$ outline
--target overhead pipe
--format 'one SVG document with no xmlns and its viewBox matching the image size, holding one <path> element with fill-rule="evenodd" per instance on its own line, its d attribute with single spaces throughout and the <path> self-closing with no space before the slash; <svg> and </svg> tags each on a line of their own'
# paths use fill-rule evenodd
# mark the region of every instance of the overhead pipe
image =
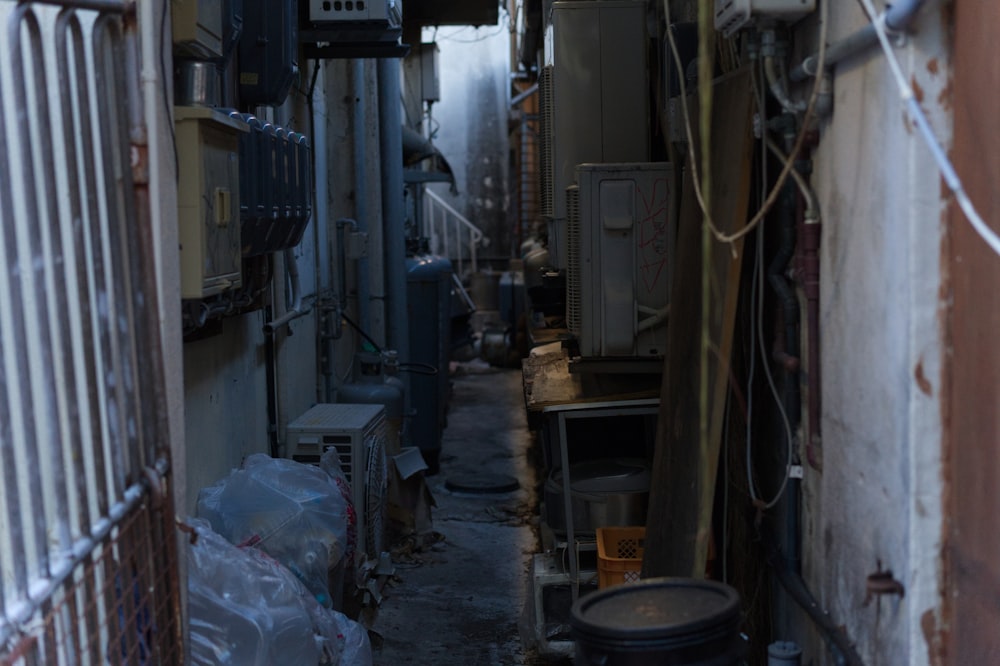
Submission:
<svg viewBox="0 0 1000 666">
<path fill-rule="evenodd" d="M 292 299 L 292 307 L 286 309 L 285 313 L 280 317 L 264 324 L 263 330 L 265 334 L 270 335 L 293 320 L 306 315 L 310 312 L 311 308 L 303 306 L 298 269 L 293 249 L 289 248 L 284 251 L 284 260 L 286 279 L 289 283 Z"/>
<path fill-rule="evenodd" d="M 841 61 L 858 54 L 877 44 L 878 36 L 873 24 L 869 24 L 846 37 L 828 46 L 825 53 L 825 68 L 832 69 Z M 885 27 L 891 32 L 901 33 L 905 31 L 925 0 L 897 0 L 885 10 Z M 790 72 L 790 79 L 794 82 L 802 82 L 817 75 L 818 54 L 814 54 L 807 57 Z"/>
<path fill-rule="evenodd" d="M 380 162 L 382 177 L 382 211 L 387 311 L 387 329 L 388 347 L 396 350 L 402 359 L 409 359 L 409 329 L 407 301 L 404 188 L 403 170 L 402 123 L 400 104 L 400 61 L 396 58 L 381 58 L 377 63 L 379 110 Z"/>
</svg>

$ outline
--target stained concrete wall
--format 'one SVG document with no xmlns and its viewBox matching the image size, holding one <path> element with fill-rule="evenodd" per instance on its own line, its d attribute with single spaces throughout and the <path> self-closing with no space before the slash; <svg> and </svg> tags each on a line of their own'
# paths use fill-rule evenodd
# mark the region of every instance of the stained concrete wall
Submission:
<svg viewBox="0 0 1000 666">
<path fill-rule="evenodd" d="M 924 612 L 940 613 L 942 513 L 942 393 L 941 258 L 945 207 L 940 176 L 925 145 L 908 120 L 885 58 L 877 48 L 836 67 L 834 114 L 821 125 L 813 181 L 820 198 L 824 221 L 821 255 L 822 471 L 807 468 L 803 488 L 803 575 L 836 624 L 842 624 L 867 664 L 928 663 L 928 654 L 920 623 Z M 950 111 L 948 107 L 949 53 L 946 20 L 936 2 L 929 2 L 914 24 L 914 34 L 896 51 L 939 137 L 950 142 Z M 830 42 L 843 37 L 867 22 L 857 3 L 831 3 Z M 882 565 L 906 587 L 906 597 L 889 596 L 866 603 L 866 577 Z M 815 46 L 814 26 L 805 22 L 798 37 Z M 812 650 L 827 659 L 821 642 L 813 641 Z"/>
<path fill-rule="evenodd" d="M 365 98 L 366 169 L 368 184 L 366 223 L 369 231 L 368 264 L 347 261 L 348 310 L 358 322 L 357 275 L 358 266 L 367 271 L 371 285 L 370 334 L 384 344 L 384 324 L 378 169 L 377 114 L 374 60 L 362 65 L 362 77 L 354 81 L 351 60 L 324 61 L 313 92 L 311 115 L 307 98 L 314 62 L 307 65 L 284 106 L 269 112 L 272 122 L 307 134 L 313 148 L 315 188 L 312 218 L 301 243 L 294 250 L 303 304 L 310 312 L 274 332 L 274 385 L 269 387 L 267 377 L 267 337 L 263 331 L 266 320 L 264 311 L 223 319 L 222 334 L 183 345 L 185 432 L 188 467 L 185 511 L 193 512 L 199 490 L 221 478 L 251 453 L 271 453 L 272 426 L 281 452 L 286 441 L 286 425 L 318 402 L 330 401 L 337 385 L 349 376 L 353 353 L 361 338 L 348 328 L 341 338 L 324 347 L 319 335 L 338 289 L 336 218 L 358 216 L 352 125 L 354 105 Z M 289 306 L 284 255 L 274 255 L 274 276 L 270 290 L 273 318 L 280 317 Z M 277 419 L 271 424 L 268 412 L 268 391 L 272 391 Z"/>
<path fill-rule="evenodd" d="M 265 310 L 223 319 L 220 335 L 186 343 L 183 349 L 185 426 L 187 465 L 186 511 L 193 513 L 199 490 L 224 476 L 250 453 L 271 453 L 271 425 L 268 412 L 267 339 L 263 329 L 267 319 Z M 316 306 L 321 293 L 330 287 L 327 268 L 329 255 L 326 205 L 314 201 L 314 214 L 300 245 L 294 249 L 303 300 L 311 312 L 274 332 L 274 394 L 278 443 L 284 443 L 284 426 L 321 399 L 316 331 L 320 314 Z M 273 123 L 305 133 L 316 143 L 303 88 L 295 88 L 284 106 L 270 112 Z M 283 255 L 274 256 L 274 277 L 269 291 L 274 319 L 282 315 L 287 305 L 286 270 Z M 317 182 L 327 183 L 326 152 L 319 150 L 315 162 Z M 322 85 L 314 93 L 314 100 L 322 111 L 326 102 Z M 320 123 L 320 140 L 327 128 Z"/>
</svg>

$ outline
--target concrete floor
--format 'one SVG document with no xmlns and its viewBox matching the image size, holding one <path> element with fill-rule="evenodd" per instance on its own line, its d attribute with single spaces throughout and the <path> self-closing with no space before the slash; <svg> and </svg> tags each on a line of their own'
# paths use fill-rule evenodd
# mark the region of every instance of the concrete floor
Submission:
<svg viewBox="0 0 1000 666">
<path fill-rule="evenodd" d="M 444 434 L 440 473 L 427 481 L 438 504 L 433 514 L 433 532 L 416 550 L 398 547 L 394 556 L 397 576 L 385 589 L 385 596 L 373 625 L 375 666 L 395 666 L 401 664 L 515 666 L 546 663 L 522 646 L 518 628 L 527 594 L 528 569 L 532 554 L 538 551 L 536 473 L 531 463 L 532 436 L 526 425 L 520 370 L 497 370 L 473 363 L 461 365 L 453 376 L 453 397 Z M 450 491 L 445 484 L 470 475 L 501 474 L 518 478 L 521 489 L 501 494 L 471 494 Z"/>
</svg>

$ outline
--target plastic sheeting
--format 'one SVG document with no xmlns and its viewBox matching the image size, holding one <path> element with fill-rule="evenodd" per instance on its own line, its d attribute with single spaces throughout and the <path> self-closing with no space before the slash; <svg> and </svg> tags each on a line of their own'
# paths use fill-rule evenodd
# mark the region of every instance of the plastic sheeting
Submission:
<svg viewBox="0 0 1000 666">
<path fill-rule="evenodd" d="M 350 501 L 350 490 L 345 478 L 333 464 L 327 470 L 285 459 L 276 459 L 260 453 L 247 457 L 242 469 L 236 470 L 219 482 L 200 491 L 197 508 L 198 516 L 209 521 L 213 529 L 234 544 L 258 548 L 283 564 L 299 578 L 322 605 L 330 607 L 332 603 L 329 587 L 331 572 L 344 561 L 351 562 L 356 537 L 356 515 Z"/>
</svg>

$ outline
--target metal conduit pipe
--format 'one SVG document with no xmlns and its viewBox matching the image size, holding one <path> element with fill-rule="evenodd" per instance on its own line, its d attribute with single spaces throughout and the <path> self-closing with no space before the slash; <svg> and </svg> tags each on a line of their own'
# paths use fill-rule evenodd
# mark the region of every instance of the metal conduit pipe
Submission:
<svg viewBox="0 0 1000 666">
<path fill-rule="evenodd" d="M 775 349 L 774 359 L 780 363 L 785 374 L 783 402 L 794 433 L 798 425 L 800 410 L 798 389 L 799 351 L 799 302 L 794 290 L 785 275 L 788 266 L 794 254 L 796 241 L 795 209 L 797 197 L 791 183 L 786 183 L 779 209 L 779 248 L 767 269 L 768 280 L 780 303 L 784 330 L 784 339 L 775 342 L 781 346 Z M 794 446 L 794 442 L 789 442 L 789 446 Z"/>
<path fill-rule="evenodd" d="M 367 234 L 369 214 L 367 200 L 368 185 L 365 165 L 368 158 L 368 149 L 365 128 L 365 122 L 369 111 L 364 89 L 365 62 L 361 59 L 355 59 L 352 63 L 353 92 L 356 100 L 353 117 L 353 136 L 355 179 L 355 204 L 356 230 Z M 358 259 L 357 269 L 358 319 L 361 326 L 367 330 L 370 324 L 370 303 L 371 299 L 369 269 L 369 259 L 365 256 Z"/>
<path fill-rule="evenodd" d="M 400 102 L 400 60 L 396 58 L 381 58 L 377 63 L 379 110 L 380 163 L 382 175 L 382 208 L 386 286 L 388 347 L 396 350 L 402 359 L 410 359 L 405 244 L 405 223 L 402 134 L 401 130 L 402 124 Z"/>
<path fill-rule="evenodd" d="M 293 249 L 288 247 L 284 252 L 286 278 L 289 284 L 292 298 L 292 306 L 280 317 L 264 324 L 263 330 L 265 334 L 270 335 L 293 320 L 302 317 L 310 312 L 311 308 L 303 307 L 298 268 Z"/>
<path fill-rule="evenodd" d="M 870 24 L 828 46 L 825 55 L 825 68 L 832 69 L 838 63 L 877 44 L 878 38 L 874 26 Z M 925 0 L 897 0 L 885 11 L 885 21 L 887 29 L 892 32 L 904 32 Z M 808 56 L 790 72 L 790 79 L 794 82 L 800 82 L 816 76 L 817 54 Z"/>
<path fill-rule="evenodd" d="M 811 619 L 822 636 L 834 661 L 837 666 L 863 666 L 863 662 L 852 642 L 843 630 L 826 611 L 822 610 L 817 601 L 798 574 L 788 569 L 772 535 L 765 533 L 764 542 L 768 552 L 767 559 L 781 585 L 795 602 Z"/>
</svg>

